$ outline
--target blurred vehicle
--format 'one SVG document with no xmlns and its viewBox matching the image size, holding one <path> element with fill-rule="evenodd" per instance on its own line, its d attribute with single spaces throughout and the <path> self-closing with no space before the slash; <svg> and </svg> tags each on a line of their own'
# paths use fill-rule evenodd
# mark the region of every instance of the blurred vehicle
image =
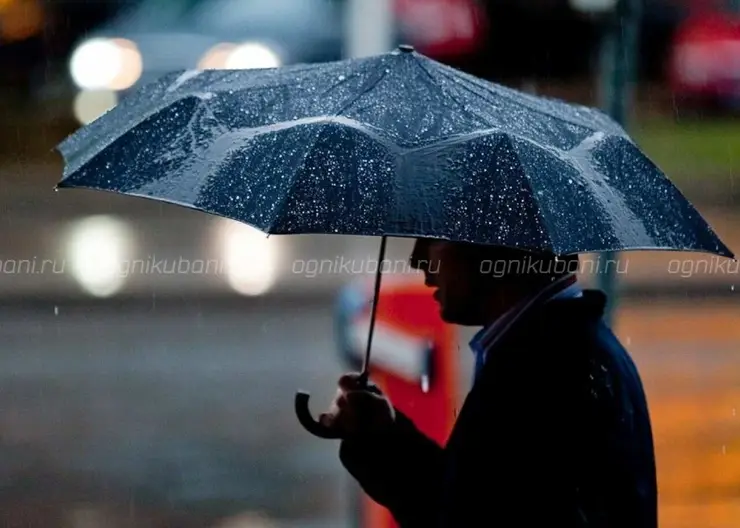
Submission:
<svg viewBox="0 0 740 528">
<path fill-rule="evenodd" d="M 75 47 L 69 60 L 69 71 L 78 91 L 75 101 L 75 115 L 82 124 L 91 121 L 103 111 L 115 105 L 121 95 L 138 84 L 150 81 L 169 71 L 194 68 L 241 68 L 272 67 L 287 63 L 338 59 L 340 55 L 342 39 L 340 14 L 341 0 L 142 0 L 90 34 Z"/>
<path fill-rule="evenodd" d="M 671 81 L 671 87 L 675 97 L 691 106 L 708 107 L 712 106 L 724 110 L 731 109 L 740 110 L 740 16 L 725 12 L 712 12 L 689 17 L 678 29 L 675 35 L 671 56 L 669 77 Z"/>
<path fill-rule="evenodd" d="M 112 106 L 131 88 L 154 79 L 169 71 L 184 69 L 230 69 L 275 67 L 285 64 L 338 60 L 343 57 L 345 0 L 142 0 L 102 27 L 90 33 L 73 49 L 69 63 L 69 72 L 77 90 L 74 106 L 75 117 L 84 125 Z M 395 0 L 400 21 L 397 42 L 405 38 L 414 44 L 418 42 L 438 55 L 467 52 L 480 40 L 482 11 L 474 0 Z"/>
</svg>

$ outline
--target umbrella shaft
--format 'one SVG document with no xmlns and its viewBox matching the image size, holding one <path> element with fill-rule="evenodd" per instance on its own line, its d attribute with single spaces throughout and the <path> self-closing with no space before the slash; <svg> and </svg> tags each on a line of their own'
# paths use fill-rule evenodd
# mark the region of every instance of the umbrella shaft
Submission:
<svg viewBox="0 0 740 528">
<path fill-rule="evenodd" d="M 382 236 L 380 245 L 378 261 L 376 272 L 374 288 L 373 301 L 371 312 L 369 330 L 367 343 L 360 380 L 362 384 L 366 384 L 369 378 L 370 358 L 373 337 L 380 292 L 382 273 L 382 265 L 385 258 L 386 245 L 387 241 L 386 236 Z"/>
</svg>

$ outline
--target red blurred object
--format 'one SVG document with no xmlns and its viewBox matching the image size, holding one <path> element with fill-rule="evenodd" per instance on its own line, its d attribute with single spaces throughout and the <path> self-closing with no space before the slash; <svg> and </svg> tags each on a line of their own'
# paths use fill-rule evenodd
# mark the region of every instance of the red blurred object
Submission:
<svg viewBox="0 0 740 528">
<path fill-rule="evenodd" d="M 710 98 L 738 97 L 740 93 L 740 16 L 729 13 L 716 12 L 691 17 L 679 28 L 675 36 L 670 65 L 670 77 L 672 88 L 675 94 L 680 96 Z"/>
<path fill-rule="evenodd" d="M 396 281 L 386 276 L 378 304 L 370 370 L 371 379 L 391 400 L 395 407 L 411 419 L 420 430 L 443 446 L 453 426 L 458 405 L 458 359 L 457 333 L 454 327 L 443 322 L 439 315 L 439 307 L 432 297 L 428 288 L 415 282 Z M 348 335 L 352 350 L 348 352 L 357 360 L 362 356 L 368 331 L 370 310 L 369 303 L 373 295 L 372 284 L 358 288 L 362 299 L 355 306 L 363 308 L 348 314 Z M 397 524 L 386 509 L 364 495 L 360 512 L 362 528 L 396 528 Z"/>
<path fill-rule="evenodd" d="M 484 42 L 487 29 L 487 20 L 484 8 L 475 0 L 395 0 L 396 15 L 406 32 L 410 34 L 414 45 L 419 52 L 435 59 L 442 59 L 456 57 L 476 52 Z"/>
</svg>

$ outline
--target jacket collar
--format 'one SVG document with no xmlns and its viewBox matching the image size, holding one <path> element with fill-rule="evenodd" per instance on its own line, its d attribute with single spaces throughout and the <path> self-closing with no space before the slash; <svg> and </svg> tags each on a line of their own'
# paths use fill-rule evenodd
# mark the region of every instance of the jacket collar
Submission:
<svg viewBox="0 0 740 528">
<path fill-rule="evenodd" d="M 475 354 L 485 354 L 494 347 L 497 341 L 506 334 L 513 325 L 525 314 L 538 306 L 557 298 L 577 297 L 582 294 L 575 275 L 568 275 L 555 281 L 536 293 L 522 300 L 494 321 L 476 333 L 470 343 L 470 347 Z"/>
</svg>

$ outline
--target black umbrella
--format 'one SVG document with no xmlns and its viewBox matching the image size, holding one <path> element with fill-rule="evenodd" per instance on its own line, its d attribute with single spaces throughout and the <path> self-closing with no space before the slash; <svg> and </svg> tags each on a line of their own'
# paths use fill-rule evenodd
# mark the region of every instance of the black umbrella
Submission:
<svg viewBox="0 0 740 528">
<path fill-rule="evenodd" d="M 473 77 L 430 59 L 404 45 L 394 52 L 367 58 L 262 70 L 192 71 L 170 74 L 138 91 L 102 117 L 74 134 L 58 147 L 67 162 L 60 187 L 91 188 L 156 199 L 240 221 L 272 234 L 325 233 L 381 236 L 380 261 L 384 258 L 386 236 L 423 237 L 497 245 L 562 254 L 642 249 L 688 250 L 734 257 L 690 203 L 614 121 L 598 110 L 529 95 Z M 308 395 L 300 392 L 295 401 L 302 421 L 312 432 L 325 436 L 308 412 Z M 376 310 L 374 303 L 363 374 L 366 379 Z M 380 265 L 375 286 L 376 300 L 380 286 Z"/>
</svg>

